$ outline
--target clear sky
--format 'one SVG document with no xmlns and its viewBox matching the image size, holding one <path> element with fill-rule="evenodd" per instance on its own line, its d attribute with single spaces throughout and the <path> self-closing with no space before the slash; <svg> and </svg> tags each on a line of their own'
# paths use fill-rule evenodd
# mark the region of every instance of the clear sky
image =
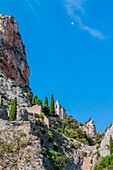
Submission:
<svg viewBox="0 0 113 170">
<path fill-rule="evenodd" d="M 106 1 L 106 0 L 56 0 L 0 0 L 0 13 L 5 14 L 11 14 L 15 17 L 19 24 L 19 29 L 26 47 L 27 57 L 31 72 L 30 77 L 30 85 L 33 93 L 43 100 L 46 95 L 49 99 L 52 92 L 54 94 L 55 100 L 58 98 L 62 106 L 66 109 L 68 114 L 71 115 L 82 123 L 86 121 L 90 118 L 94 119 L 98 131 L 103 131 L 113 120 L 113 0 Z"/>
</svg>

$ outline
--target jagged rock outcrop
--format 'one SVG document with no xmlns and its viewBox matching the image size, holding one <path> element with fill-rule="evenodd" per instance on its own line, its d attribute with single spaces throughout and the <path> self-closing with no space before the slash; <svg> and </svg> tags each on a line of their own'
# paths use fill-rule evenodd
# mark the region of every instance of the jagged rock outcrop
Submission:
<svg viewBox="0 0 113 170">
<path fill-rule="evenodd" d="M 103 132 L 103 137 L 101 142 L 99 145 L 98 144 L 96 148 L 97 148 L 95 153 L 92 159 L 92 164 L 94 169 L 95 165 L 99 162 L 100 159 L 101 161 L 101 158 L 106 156 L 109 155 L 110 155 L 110 135 L 113 139 L 113 122 L 110 126 L 110 127 L 107 128 L 105 132 L 104 134 Z"/>
<path fill-rule="evenodd" d="M 90 121 L 86 122 L 86 124 L 84 124 L 83 128 L 82 126 L 83 131 L 85 131 L 88 136 L 93 137 L 96 135 L 96 128 L 93 120 L 88 120 Z"/>
<path fill-rule="evenodd" d="M 12 16 L 8 15 L 0 15 L 0 72 L 3 72 L 7 77 L 12 79 L 13 80 L 19 85 L 23 87 L 28 86 L 29 86 L 29 80 L 28 82 L 29 72 L 29 68 L 26 60 L 26 56 L 24 46 L 20 35 L 18 31 L 18 25 L 17 23 Z"/>
<path fill-rule="evenodd" d="M 110 154 L 109 146 L 110 144 L 109 139 L 110 141 L 110 137 L 111 135 L 113 139 L 113 124 L 110 125 L 110 126 L 106 131 L 103 139 L 100 145 L 99 152 L 102 157 L 104 157 Z"/>
</svg>

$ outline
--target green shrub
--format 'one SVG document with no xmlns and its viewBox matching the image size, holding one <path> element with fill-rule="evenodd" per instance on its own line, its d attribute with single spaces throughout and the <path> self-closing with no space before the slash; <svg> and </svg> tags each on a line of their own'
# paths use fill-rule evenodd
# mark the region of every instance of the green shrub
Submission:
<svg viewBox="0 0 113 170">
<path fill-rule="evenodd" d="M 74 147 L 73 143 L 70 143 L 70 148 L 74 148 Z"/>
<path fill-rule="evenodd" d="M 62 167 L 66 167 L 69 166 L 68 159 L 65 155 L 62 154 L 51 149 L 47 149 L 46 152 L 46 153 L 50 160 L 53 167 L 58 170 L 63 170 L 64 168 Z"/>
<path fill-rule="evenodd" d="M 82 152 L 82 156 L 85 157 L 87 156 L 87 153 L 86 152 Z"/>
<path fill-rule="evenodd" d="M 77 128 L 76 131 L 77 137 L 80 138 L 84 138 L 85 135 L 81 128 Z"/>
<path fill-rule="evenodd" d="M 60 128 L 58 128 L 56 129 L 58 133 L 62 133 L 62 129 Z"/>
<path fill-rule="evenodd" d="M 54 138 L 54 133 L 53 135 L 52 131 L 48 131 L 48 141 L 52 141 Z"/>
<path fill-rule="evenodd" d="M 62 126 L 62 133 L 66 132 L 65 131 L 65 125 L 63 121 Z"/>
<path fill-rule="evenodd" d="M 113 154 L 109 155 L 105 157 L 102 158 L 99 163 L 95 166 L 94 170 L 102 170 L 106 168 L 109 169 L 113 169 Z"/>
<path fill-rule="evenodd" d="M 97 151 L 100 147 L 99 143 L 96 147 L 96 149 Z"/>
<path fill-rule="evenodd" d="M 86 138 L 77 138 L 75 139 L 82 143 L 86 145 L 88 145 L 88 140 L 87 142 Z"/>
<path fill-rule="evenodd" d="M 8 105 L 7 104 L 3 104 L 2 102 L 2 106 L 1 104 L 2 108 L 7 109 L 8 107 Z"/>
<path fill-rule="evenodd" d="M 39 119 L 44 120 L 44 115 L 45 114 L 41 113 L 37 115 Z"/>
<path fill-rule="evenodd" d="M 70 130 L 65 130 L 65 135 L 70 138 L 74 138 L 74 136 L 73 132 L 69 131 Z"/>
<path fill-rule="evenodd" d="M 3 143 L 0 147 L 1 152 L 2 151 L 11 152 L 12 148 L 11 150 L 11 144 L 9 143 L 5 143 L 7 142 Z"/>
<path fill-rule="evenodd" d="M 80 148 L 81 147 L 81 143 L 77 143 L 76 148 Z"/>
<path fill-rule="evenodd" d="M 51 127 L 53 129 L 55 129 L 55 125 L 52 124 Z"/>
</svg>

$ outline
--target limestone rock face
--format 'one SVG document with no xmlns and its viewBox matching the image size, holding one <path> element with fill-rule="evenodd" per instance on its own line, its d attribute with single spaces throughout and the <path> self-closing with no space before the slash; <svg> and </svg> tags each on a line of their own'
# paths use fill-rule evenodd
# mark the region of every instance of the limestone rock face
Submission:
<svg viewBox="0 0 113 170">
<path fill-rule="evenodd" d="M 12 79 L 19 85 L 23 87 L 28 86 L 29 86 L 29 80 L 28 82 L 29 72 L 29 68 L 26 60 L 26 56 L 24 46 L 20 35 L 18 31 L 18 25 L 17 23 L 12 16 L 8 15 L 0 15 L 0 72 L 3 72 L 7 77 Z"/>
<path fill-rule="evenodd" d="M 100 159 L 101 161 L 101 158 L 106 156 L 110 154 L 110 149 L 109 148 L 110 144 L 109 139 L 110 141 L 110 137 L 111 135 L 113 139 L 113 122 L 108 129 L 106 131 L 103 136 L 103 139 L 100 144 L 99 149 L 96 150 L 96 154 L 94 156 L 92 160 L 93 167 L 94 169 L 95 165 L 99 162 Z"/>
<path fill-rule="evenodd" d="M 99 148 L 100 155 L 104 157 L 110 154 L 109 147 L 109 143 L 110 137 L 111 135 L 113 139 L 113 123 L 107 130 L 105 133 L 104 137 L 100 145 L 100 150 Z"/>
<path fill-rule="evenodd" d="M 19 121 L 23 121 L 21 120 L 27 121 L 28 119 L 28 114 L 26 109 L 25 108 L 21 108 L 19 110 L 18 108 L 17 120 Z"/>
<path fill-rule="evenodd" d="M 1 73 L 0 74 L 0 91 L 1 99 L 1 103 L 8 107 L 9 105 L 10 107 L 11 100 L 13 100 L 16 96 L 17 98 L 17 103 L 18 107 L 23 107 L 23 106 L 26 107 L 30 106 L 30 100 L 29 102 L 28 92 L 30 92 L 30 91 L 29 87 L 24 87 L 24 88 L 17 85 L 16 82 L 6 76 L 5 74 Z M 18 109 L 20 108 L 17 108 L 17 113 L 18 111 Z"/>
<path fill-rule="evenodd" d="M 1 134 L 0 139 L 0 148 L 2 148 L 0 152 L 0 156 L 1 160 L 0 169 L 3 170 L 15 169 L 21 170 L 45 170 L 44 166 L 43 165 L 43 157 L 42 150 L 40 142 L 40 139 L 36 136 L 31 134 L 31 125 L 29 121 L 16 121 L 10 122 L 5 120 L 1 120 L 0 118 L 0 130 Z M 3 144 L 4 144 L 9 147 L 8 148 L 7 150 L 3 149 Z"/>
<path fill-rule="evenodd" d="M 28 93 L 30 92 L 29 83 L 29 79 L 28 81 L 30 71 L 27 63 L 25 51 L 23 43 L 20 35 L 18 31 L 18 25 L 14 18 L 12 16 L 8 15 L 0 15 L 0 105 L 6 108 L 7 108 L 8 114 L 10 109 L 11 104 L 11 100 L 13 100 L 16 96 L 17 100 L 17 116 L 18 120 L 23 120 L 23 117 L 26 117 L 22 110 L 20 112 L 20 108 L 30 106 L 30 102 L 29 100 Z"/>
<path fill-rule="evenodd" d="M 84 132 L 85 131 L 88 136 L 93 137 L 96 135 L 96 130 L 95 125 L 93 120 L 88 121 L 83 127 Z"/>
</svg>

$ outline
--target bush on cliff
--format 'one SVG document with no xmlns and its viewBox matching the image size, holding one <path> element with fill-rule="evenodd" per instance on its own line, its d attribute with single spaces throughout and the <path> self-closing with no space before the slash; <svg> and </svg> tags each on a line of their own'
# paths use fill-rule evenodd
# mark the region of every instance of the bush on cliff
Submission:
<svg viewBox="0 0 113 170">
<path fill-rule="evenodd" d="M 95 166 L 94 170 L 98 170 L 109 169 L 109 170 L 113 169 L 113 154 L 109 155 L 105 157 L 102 158 L 99 163 Z"/>
</svg>

